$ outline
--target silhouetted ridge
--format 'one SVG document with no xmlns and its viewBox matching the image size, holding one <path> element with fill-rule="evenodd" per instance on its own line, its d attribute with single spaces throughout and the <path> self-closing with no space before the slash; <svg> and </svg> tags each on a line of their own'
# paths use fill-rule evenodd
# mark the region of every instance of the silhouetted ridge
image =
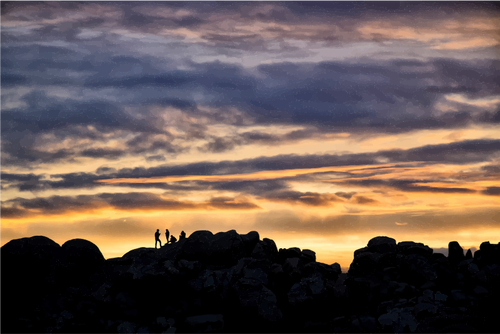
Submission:
<svg viewBox="0 0 500 334">
<path fill-rule="evenodd" d="M 52 240 L 42 236 L 12 240 L 2 247 L 2 332 L 209 332 L 497 332 L 498 302 L 500 295 L 500 244 L 483 243 L 473 257 L 470 249 L 466 254 L 457 242 L 450 242 L 448 258 L 423 244 L 409 241 L 399 242 L 386 236 L 370 239 L 366 247 L 356 250 L 348 272 L 342 274 L 338 262 L 331 265 L 316 262 L 315 251 L 298 248 L 278 249 L 273 239 L 261 239 L 256 231 L 243 235 L 232 230 L 214 234 L 209 231 L 196 231 L 186 238 L 159 248 L 140 248 L 129 251 L 122 257 L 105 260 L 97 246 L 87 240 L 73 239 L 60 246 Z"/>
</svg>

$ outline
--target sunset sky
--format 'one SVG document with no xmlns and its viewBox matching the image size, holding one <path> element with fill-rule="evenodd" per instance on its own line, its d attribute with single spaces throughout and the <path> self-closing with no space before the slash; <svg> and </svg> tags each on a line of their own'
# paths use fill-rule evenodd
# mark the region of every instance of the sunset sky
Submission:
<svg viewBox="0 0 500 334">
<path fill-rule="evenodd" d="M 465 248 L 478 247 L 482 241 L 500 242 L 500 9 L 497 3 L 319 2 L 1 2 L 1 245 L 15 238 L 44 235 L 61 244 L 72 238 L 85 238 L 95 243 L 107 258 L 121 256 L 132 248 L 153 247 L 156 228 L 178 236 L 183 229 L 188 236 L 195 230 L 248 232 L 254 230 L 276 241 L 278 249 L 295 246 L 316 251 L 318 261 L 349 266 L 354 250 L 365 246 L 370 238 L 384 234 L 400 241 L 420 241 L 439 251 L 455 239 Z"/>
</svg>

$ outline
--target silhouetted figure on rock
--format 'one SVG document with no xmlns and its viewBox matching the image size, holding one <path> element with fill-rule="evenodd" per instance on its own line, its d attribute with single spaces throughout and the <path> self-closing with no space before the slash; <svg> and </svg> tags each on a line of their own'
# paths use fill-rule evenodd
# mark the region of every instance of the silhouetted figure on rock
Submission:
<svg viewBox="0 0 500 334">
<path fill-rule="evenodd" d="M 170 243 L 172 244 L 176 242 L 178 240 L 175 238 L 176 237 L 172 235 L 170 238 Z"/>
<path fill-rule="evenodd" d="M 170 243 L 169 242 L 169 238 L 170 234 L 168 229 L 167 228 L 165 233 L 166 239 L 166 244 Z"/>
<path fill-rule="evenodd" d="M 160 238 L 161 232 L 160 234 L 159 230 L 158 228 L 155 234 L 155 249 L 157 248 L 157 244 L 159 241 L 160 245 L 160 249 L 162 246 Z"/>
<path fill-rule="evenodd" d="M 186 234 L 183 230 L 180 234 L 179 239 L 179 241 L 185 239 L 186 238 Z"/>
</svg>

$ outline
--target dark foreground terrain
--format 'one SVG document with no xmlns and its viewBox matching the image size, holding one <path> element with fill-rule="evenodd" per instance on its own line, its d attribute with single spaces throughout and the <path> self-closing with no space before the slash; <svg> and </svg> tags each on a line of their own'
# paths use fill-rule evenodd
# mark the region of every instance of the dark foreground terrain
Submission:
<svg viewBox="0 0 500 334">
<path fill-rule="evenodd" d="M 141 248 L 130 251 L 122 257 L 105 260 L 97 246 L 87 240 L 75 239 L 60 245 L 43 236 L 13 240 L 2 247 L 1 332 L 118 332 L 122 333 L 229 332 L 500 332 L 500 245 L 484 242 L 473 258 L 470 249 L 466 254 L 457 242 L 450 242 L 448 258 L 420 243 L 396 241 L 387 237 L 372 238 L 366 247 L 358 250 L 347 274 L 343 274 L 337 263 L 331 265 L 315 262 L 315 252 L 297 248 L 277 249 L 273 240 L 260 238 L 257 232 L 241 235 L 233 231 L 214 234 L 208 231 L 197 231 L 186 239 L 159 249 Z"/>
</svg>

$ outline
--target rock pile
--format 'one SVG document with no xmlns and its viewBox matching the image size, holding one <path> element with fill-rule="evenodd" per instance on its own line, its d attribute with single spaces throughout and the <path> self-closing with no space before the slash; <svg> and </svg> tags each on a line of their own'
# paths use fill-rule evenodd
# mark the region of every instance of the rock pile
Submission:
<svg viewBox="0 0 500 334">
<path fill-rule="evenodd" d="M 143 248 L 132 250 L 122 257 L 105 260 L 97 247 L 89 241 L 78 239 L 68 241 L 61 246 L 43 236 L 13 240 L 2 247 L 2 332 L 117 332 L 121 333 L 226 332 L 440 332 L 498 332 L 496 302 L 500 296 L 500 244 L 483 243 L 473 257 L 470 251 L 465 256 L 458 242 L 450 242 L 448 257 L 434 253 L 432 249 L 420 243 L 396 241 L 387 237 L 376 237 L 369 241 L 367 247 L 355 251 L 355 256 L 348 273 L 341 273 L 339 263 L 329 265 L 317 262 L 314 251 L 298 248 L 278 249 L 272 239 L 261 239 L 256 231 L 242 236 L 233 230 L 214 234 L 208 231 L 196 231 L 187 238 L 159 249 Z"/>
</svg>

